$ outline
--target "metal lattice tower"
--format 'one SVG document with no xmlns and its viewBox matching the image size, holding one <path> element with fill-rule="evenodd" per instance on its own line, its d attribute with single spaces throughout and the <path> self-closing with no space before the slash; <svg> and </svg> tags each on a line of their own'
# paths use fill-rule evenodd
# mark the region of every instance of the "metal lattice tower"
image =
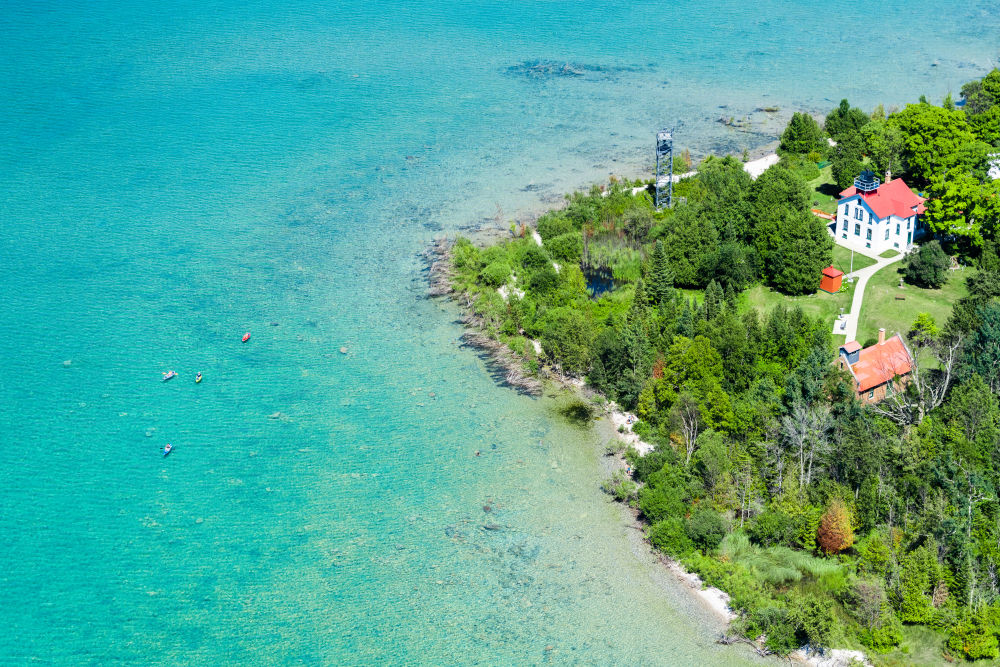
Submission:
<svg viewBox="0 0 1000 667">
<path fill-rule="evenodd" d="M 657 211 L 664 206 L 672 207 L 673 165 L 673 147 L 672 134 L 670 130 L 665 129 L 657 132 L 656 139 L 655 196 L 655 203 Z"/>
</svg>

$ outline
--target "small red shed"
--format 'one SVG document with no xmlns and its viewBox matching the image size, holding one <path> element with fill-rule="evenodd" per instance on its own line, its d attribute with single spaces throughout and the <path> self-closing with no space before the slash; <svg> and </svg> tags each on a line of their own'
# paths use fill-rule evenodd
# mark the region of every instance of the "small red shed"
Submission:
<svg viewBox="0 0 1000 667">
<path fill-rule="evenodd" d="M 840 290 L 842 282 L 843 272 L 831 266 L 822 270 L 822 276 L 820 284 L 820 289 L 829 293 L 836 293 Z"/>
</svg>

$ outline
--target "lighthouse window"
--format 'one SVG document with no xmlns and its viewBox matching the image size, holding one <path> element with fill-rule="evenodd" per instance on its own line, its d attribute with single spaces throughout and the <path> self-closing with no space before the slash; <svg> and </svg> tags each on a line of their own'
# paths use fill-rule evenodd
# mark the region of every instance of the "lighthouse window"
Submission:
<svg viewBox="0 0 1000 667">
<path fill-rule="evenodd" d="M 848 228 L 848 221 L 845 219 L 842 224 L 842 231 L 844 231 L 846 232 Z"/>
<path fill-rule="evenodd" d="M 855 219 L 858 220 L 863 220 L 863 211 L 861 207 L 857 207 L 855 210 Z"/>
<path fill-rule="evenodd" d="M 871 229 L 867 229 L 866 240 L 870 241 L 872 238 L 872 231 Z"/>
<path fill-rule="evenodd" d="M 885 240 L 888 240 L 890 235 L 890 232 L 888 228 L 887 227 L 885 234 Z"/>
<path fill-rule="evenodd" d="M 900 225 L 898 222 L 896 225 L 896 235 L 899 235 L 900 233 Z"/>
<path fill-rule="evenodd" d="M 855 224 L 855 228 L 854 233 L 856 236 L 860 236 L 861 229 L 861 225 L 859 224 Z"/>
</svg>

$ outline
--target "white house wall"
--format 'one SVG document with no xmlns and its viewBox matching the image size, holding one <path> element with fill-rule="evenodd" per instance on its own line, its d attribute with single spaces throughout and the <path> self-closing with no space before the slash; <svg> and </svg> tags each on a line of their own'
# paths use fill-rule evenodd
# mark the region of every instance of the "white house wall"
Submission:
<svg viewBox="0 0 1000 667">
<path fill-rule="evenodd" d="M 892 249 L 905 253 L 912 249 L 913 241 L 919 234 L 916 214 L 906 220 L 893 215 L 885 219 L 878 219 L 861 197 L 855 196 L 839 202 L 836 219 L 835 240 L 837 244 L 865 254 L 875 256 Z M 861 219 L 857 219 L 859 208 Z M 867 238 L 870 231 L 871 239 Z"/>
</svg>

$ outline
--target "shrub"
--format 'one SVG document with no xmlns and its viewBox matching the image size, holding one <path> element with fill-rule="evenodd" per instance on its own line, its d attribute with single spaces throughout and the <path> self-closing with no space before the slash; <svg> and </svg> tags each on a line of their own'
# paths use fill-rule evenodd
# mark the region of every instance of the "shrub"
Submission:
<svg viewBox="0 0 1000 667">
<path fill-rule="evenodd" d="M 589 349 L 593 335 L 591 324 L 582 313 L 567 307 L 561 307 L 546 312 L 542 325 L 541 342 L 543 350 L 550 358 L 561 364 L 565 370 L 572 373 L 585 371 L 589 363 Z"/>
<path fill-rule="evenodd" d="M 998 641 L 983 609 L 977 612 L 968 614 L 959 624 L 953 627 L 948 642 L 949 649 L 962 654 L 970 660 L 985 658 L 993 659 L 998 657 Z"/>
<path fill-rule="evenodd" d="M 950 261 L 937 240 L 926 243 L 908 255 L 905 273 L 907 281 L 917 285 L 933 288 L 939 288 L 947 282 Z"/>
<path fill-rule="evenodd" d="M 546 247 L 554 258 L 562 262 L 571 263 L 575 264 L 580 262 L 583 250 L 583 238 L 581 232 L 571 232 L 549 239 L 546 243 Z"/>
<path fill-rule="evenodd" d="M 726 534 L 727 530 L 726 521 L 717 513 L 709 509 L 700 509 L 693 514 L 686 527 L 687 533 L 695 545 L 707 552 L 711 551 L 717 548 Z"/>
<path fill-rule="evenodd" d="M 653 546 L 665 553 L 675 556 L 683 556 L 689 553 L 694 549 L 694 545 L 686 533 L 683 520 L 677 517 L 673 517 L 654 523 L 649 530 L 648 536 Z"/>
<path fill-rule="evenodd" d="M 624 212 L 622 223 L 625 233 L 633 239 L 639 241 L 644 241 L 649 234 L 654 222 L 653 213 L 649 208 L 632 208 Z"/>
<path fill-rule="evenodd" d="M 538 221 L 537 228 L 539 236 L 545 241 L 574 231 L 574 224 L 567 218 L 562 211 L 545 213 Z"/>
<path fill-rule="evenodd" d="M 673 487 L 657 486 L 656 487 L 647 485 L 639 491 L 639 507 L 643 515 L 653 524 L 671 517 L 675 518 L 683 516 L 686 510 L 686 505 L 684 501 L 684 495 L 682 491 Z"/>
<path fill-rule="evenodd" d="M 862 628 L 859 634 L 859 638 L 863 645 L 877 653 L 888 653 L 903 640 L 902 625 L 897 617 L 888 610 L 878 625 L 872 628 Z"/>
<path fill-rule="evenodd" d="M 465 269 L 477 270 L 482 266 L 481 262 L 480 251 L 467 239 L 463 237 L 459 237 L 455 242 L 451 250 L 452 263 L 456 268 Z"/>
<path fill-rule="evenodd" d="M 760 514 L 753 523 L 748 526 L 747 531 L 753 541 L 764 546 L 783 545 L 789 545 L 793 543 L 795 532 L 795 527 L 793 518 L 778 509 L 771 508 Z"/>
<path fill-rule="evenodd" d="M 616 470 L 609 479 L 605 480 L 602 484 L 602 490 L 611 495 L 619 502 L 626 502 L 634 499 L 637 491 L 637 484 L 626 476 L 624 472 L 620 470 Z"/>
<path fill-rule="evenodd" d="M 532 273 L 528 283 L 529 288 L 533 291 L 543 295 L 552 292 L 558 287 L 559 277 L 554 268 L 550 265 L 545 265 Z"/>
<path fill-rule="evenodd" d="M 783 605 L 772 602 L 771 604 L 763 605 L 753 611 L 743 622 L 743 633 L 750 637 L 756 637 L 762 634 L 766 636 L 765 645 L 767 649 L 780 656 L 786 656 L 799 647 L 800 643 L 796 637 L 796 628 L 789 614 L 789 610 Z"/>
<path fill-rule="evenodd" d="M 829 644 L 831 632 L 836 622 L 828 599 L 813 595 L 795 595 L 789 601 L 790 612 L 789 616 L 796 628 L 796 636 L 803 644 L 807 644 L 814 648 L 825 647 Z"/>
<path fill-rule="evenodd" d="M 605 452 L 607 456 L 615 456 L 623 454 L 626 449 L 626 443 L 622 440 L 618 438 L 614 438 L 606 445 Z"/>
<path fill-rule="evenodd" d="M 549 266 L 551 269 L 551 260 L 548 254 L 540 247 L 533 243 L 525 250 L 521 260 L 522 266 L 530 270 L 534 270 Z"/>
<path fill-rule="evenodd" d="M 513 244 L 498 244 L 486 248 L 481 251 L 479 255 L 481 266 L 485 266 L 498 261 L 508 263 L 508 252 L 511 251 L 517 252 L 517 247 Z"/>
<path fill-rule="evenodd" d="M 511 274 L 511 268 L 507 263 L 499 261 L 494 261 L 484 268 L 480 273 L 480 278 L 483 283 L 488 286 L 497 287 L 506 283 Z"/>
</svg>

